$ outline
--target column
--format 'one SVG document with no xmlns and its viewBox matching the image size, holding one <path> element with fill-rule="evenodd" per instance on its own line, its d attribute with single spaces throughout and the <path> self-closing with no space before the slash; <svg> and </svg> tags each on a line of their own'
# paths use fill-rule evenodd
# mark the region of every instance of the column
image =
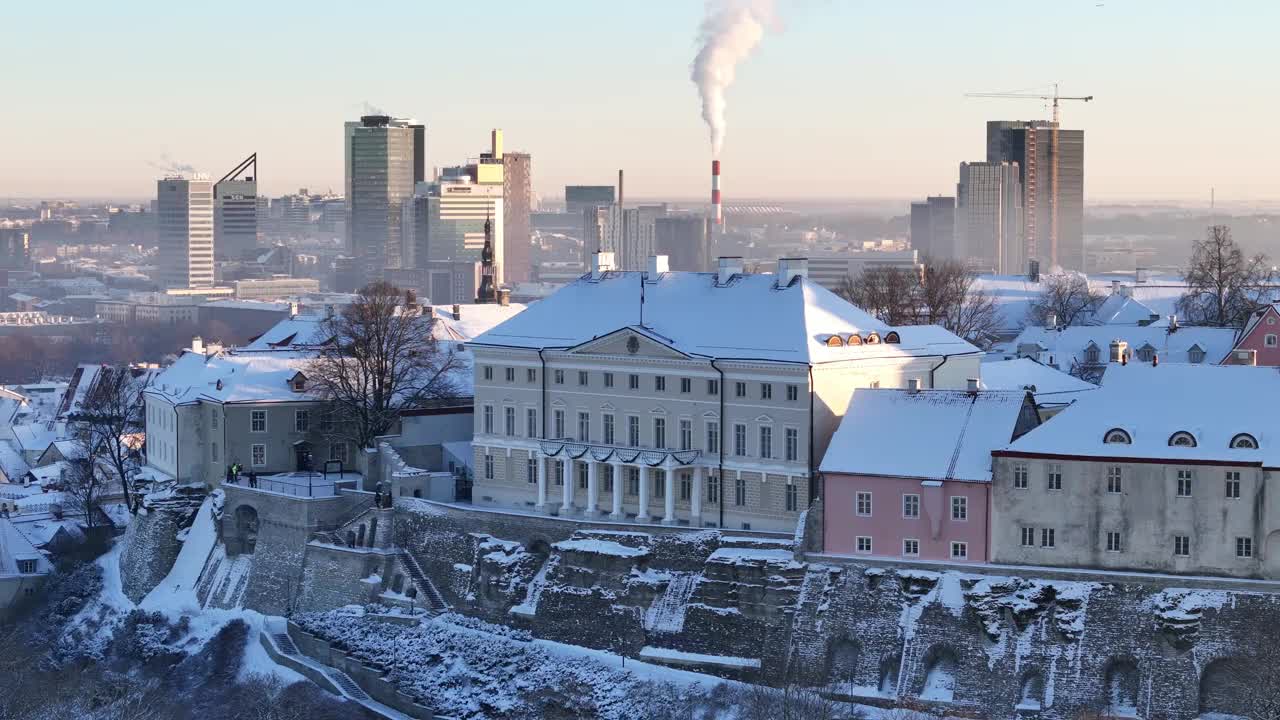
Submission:
<svg viewBox="0 0 1280 720">
<path fill-rule="evenodd" d="M 537 498 L 536 509 L 539 511 L 545 511 L 547 503 L 548 467 L 550 460 L 546 455 L 538 454 L 536 460 L 537 484 Z"/>
<path fill-rule="evenodd" d="M 563 460 L 563 501 L 561 509 L 563 515 L 573 510 L 573 495 L 574 494 L 573 477 L 574 461 L 566 455 Z"/>
<path fill-rule="evenodd" d="M 694 466 L 692 481 L 691 497 L 690 526 L 696 528 L 702 527 L 702 501 L 704 469 L 701 465 Z"/>
<path fill-rule="evenodd" d="M 676 493 L 675 474 L 675 465 L 669 460 L 663 466 L 665 481 L 664 504 L 664 510 L 663 523 L 670 525 L 676 524 L 675 510 L 675 497 Z"/>
<path fill-rule="evenodd" d="M 588 479 L 587 498 L 587 505 L 584 514 L 590 517 L 597 515 L 599 500 L 598 465 L 594 460 L 590 459 L 587 462 Z"/>
<path fill-rule="evenodd" d="M 639 507 L 637 519 L 640 522 L 650 522 L 649 507 L 649 497 L 650 467 L 642 463 L 639 467 Z"/>
<path fill-rule="evenodd" d="M 622 507 L 622 501 L 624 489 L 623 482 L 623 466 L 621 462 L 617 461 L 610 461 L 612 476 L 613 487 L 612 496 L 612 509 L 610 517 L 615 520 L 620 520 L 624 519 L 624 515 Z"/>
</svg>

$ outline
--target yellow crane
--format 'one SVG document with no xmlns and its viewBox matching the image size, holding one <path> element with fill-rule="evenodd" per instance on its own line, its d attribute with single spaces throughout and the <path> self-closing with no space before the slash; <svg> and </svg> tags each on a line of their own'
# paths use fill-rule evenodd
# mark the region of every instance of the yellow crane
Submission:
<svg viewBox="0 0 1280 720">
<path fill-rule="evenodd" d="M 1058 265 L 1059 216 L 1058 212 L 1059 180 L 1059 154 L 1058 149 L 1060 121 L 1060 101 L 1077 101 L 1088 102 L 1093 100 L 1095 96 L 1060 96 L 1058 83 L 1054 83 L 1052 95 L 1023 92 L 993 93 L 966 93 L 965 97 L 1016 99 L 1033 99 L 1052 102 L 1052 117 L 1049 148 L 1051 183 L 1050 204 L 1050 264 Z M 1023 190 L 1028 197 L 1030 208 L 1025 208 L 1028 216 L 1027 225 L 1028 255 L 1034 257 L 1037 251 L 1037 236 L 1034 215 L 1034 195 L 1036 175 L 1033 168 L 1024 168 L 1030 187 Z M 1035 132 L 1028 132 L 1028 158 L 1034 158 L 1035 144 Z"/>
</svg>

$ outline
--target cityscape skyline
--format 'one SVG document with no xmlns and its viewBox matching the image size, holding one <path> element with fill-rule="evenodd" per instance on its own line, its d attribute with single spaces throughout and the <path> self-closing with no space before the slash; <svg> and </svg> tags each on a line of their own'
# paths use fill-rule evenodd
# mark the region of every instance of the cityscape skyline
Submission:
<svg viewBox="0 0 1280 720">
<path fill-rule="evenodd" d="M 14 67 L 50 46 L 66 48 L 39 73 L 15 73 L 8 95 L 22 99 L 6 117 L 7 137 L 25 139 L 3 148 L 0 195 L 144 198 L 161 171 L 150 164 L 167 154 L 211 174 L 254 151 L 263 162 L 262 193 L 342 188 L 341 123 L 359 117 L 368 105 L 427 124 L 427 166 L 462 163 L 472 154 L 477 130 L 505 127 L 510 148 L 541 157 L 532 188 L 541 196 L 558 198 L 567 184 L 608 184 L 619 166 L 632 178 L 630 197 L 700 198 L 705 194 L 705 165 L 711 154 L 690 73 L 701 3 L 597 6 L 575 0 L 548 9 L 506 3 L 498 27 L 481 8 L 404 6 L 395 26 L 337 8 L 322 17 L 300 13 L 288 2 L 254 10 L 255 24 L 244 29 L 239 14 L 168 8 L 200 28 L 189 44 L 199 47 L 234 29 L 248 53 L 187 52 L 178 62 L 156 63 L 144 18 L 158 6 L 145 1 L 113 12 L 81 2 L 52 26 L 32 7 L 17 7 L 14 26 L 27 28 L 3 51 Z M 986 121 L 1048 119 L 1048 109 L 1038 102 L 966 99 L 964 92 L 1026 89 L 1061 80 L 1064 92 L 1095 94 L 1096 102 L 1065 108 L 1063 128 L 1088 130 L 1092 147 L 1085 201 L 1208 198 L 1212 186 L 1221 202 L 1273 200 L 1280 192 L 1268 170 L 1280 160 L 1280 149 L 1250 141 L 1265 134 L 1275 101 L 1248 88 L 1249 78 L 1225 69 L 1265 63 L 1267 18 L 1280 19 L 1280 8 L 1248 2 L 1251 23 L 1241 26 L 1194 3 L 1070 3 L 1015 12 L 1013 3 L 995 2 L 971 8 L 928 5 L 929 26 L 917 22 L 922 5 L 781 4 L 780 25 L 741 66 L 728 93 L 725 198 L 906 198 L 949 193 L 958 162 L 981 160 Z M 420 75 L 421 55 L 447 57 L 468 52 L 476 56 L 464 72 Z M 1021 24 L 1056 27 L 1064 38 L 1051 57 Z M 307 62 L 341 37 L 355 60 Z M 81 78 L 90 74 L 106 81 L 79 84 L 75 92 L 52 92 L 48 77 Z M 531 53 L 516 41 L 531 28 L 545 37 Z M 485 42 L 478 53 L 466 27 L 485 28 Z M 592 26 L 629 27 L 624 34 L 584 32 Z M 1111 61 L 1122 54 L 1134 59 L 1118 74 Z M 369 74 L 370 63 L 404 69 Z M 187 122 L 174 123 L 171 114 L 182 106 Z M 1218 131 L 1229 113 L 1232 133 Z M 89 124 L 83 105 L 98 107 Z M 262 81 L 246 88 L 244 72 Z M 176 83 L 194 75 L 208 82 Z M 475 73 L 497 79 L 474 83 Z"/>
</svg>

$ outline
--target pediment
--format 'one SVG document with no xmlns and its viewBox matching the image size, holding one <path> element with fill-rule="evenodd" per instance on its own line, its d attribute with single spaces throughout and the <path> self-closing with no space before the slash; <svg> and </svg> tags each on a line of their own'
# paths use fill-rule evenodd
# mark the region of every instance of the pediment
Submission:
<svg viewBox="0 0 1280 720">
<path fill-rule="evenodd" d="M 601 409 L 607 411 L 613 411 L 617 409 L 612 403 L 606 402 L 601 405 Z"/>
<path fill-rule="evenodd" d="M 622 328 L 582 344 L 570 350 L 570 354 L 583 355 L 631 356 L 673 359 L 684 359 L 690 356 L 671 347 L 660 338 L 649 331 L 639 328 Z"/>
<path fill-rule="evenodd" d="M 765 414 L 761 414 L 755 418 L 755 422 L 760 423 L 772 423 L 773 419 L 769 416 Z"/>
</svg>

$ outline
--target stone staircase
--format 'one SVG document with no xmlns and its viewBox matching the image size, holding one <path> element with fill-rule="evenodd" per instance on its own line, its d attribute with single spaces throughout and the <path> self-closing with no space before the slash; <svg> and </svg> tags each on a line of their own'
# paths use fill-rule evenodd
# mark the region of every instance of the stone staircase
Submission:
<svg viewBox="0 0 1280 720">
<path fill-rule="evenodd" d="M 405 550 L 400 550 L 397 555 L 402 566 L 406 571 L 421 598 L 433 613 L 445 612 L 450 609 L 448 605 L 430 579 L 423 571 L 413 556 Z"/>
<path fill-rule="evenodd" d="M 280 652 L 286 655 L 293 657 L 300 656 L 300 652 L 290 636 L 287 632 L 274 632 L 271 636 Z"/>
<path fill-rule="evenodd" d="M 370 697 L 355 682 L 351 677 L 344 672 L 335 668 L 326 668 L 324 671 L 325 675 L 341 690 L 343 694 L 352 699 L 361 702 L 370 700 Z"/>
</svg>

